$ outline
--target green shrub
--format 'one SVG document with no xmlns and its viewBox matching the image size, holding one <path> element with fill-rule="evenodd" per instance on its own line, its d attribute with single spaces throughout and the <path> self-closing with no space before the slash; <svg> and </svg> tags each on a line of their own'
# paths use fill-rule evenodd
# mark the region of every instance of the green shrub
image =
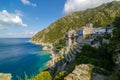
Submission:
<svg viewBox="0 0 120 80">
<path fill-rule="evenodd" d="M 33 78 L 30 80 L 52 80 L 52 77 L 48 71 L 44 71 L 46 72 L 42 72 L 37 75 Z"/>
<path fill-rule="evenodd" d="M 67 72 L 63 71 L 61 72 L 60 72 L 56 75 L 54 80 L 64 80 L 65 75 L 66 77 L 66 73 Z"/>
<path fill-rule="evenodd" d="M 112 74 L 111 76 L 111 80 L 120 80 L 120 67 L 119 66 L 117 67 L 116 68 Z"/>
</svg>

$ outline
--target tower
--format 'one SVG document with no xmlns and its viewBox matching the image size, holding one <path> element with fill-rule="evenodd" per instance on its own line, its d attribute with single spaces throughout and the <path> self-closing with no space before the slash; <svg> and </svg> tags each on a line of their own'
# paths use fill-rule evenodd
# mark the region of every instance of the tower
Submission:
<svg viewBox="0 0 120 80">
<path fill-rule="evenodd" d="M 72 30 L 67 33 L 66 34 L 66 46 L 70 46 L 77 43 L 77 35 L 78 37 L 76 30 Z"/>
<path fill-rule="evenodd" d="M 86 25 L 83 29 L 83 36 L 85 39 L 88 35 L 93 34 L 93 24 L 91 23 L 90 23 L 86 24 Z"/>
</svg>

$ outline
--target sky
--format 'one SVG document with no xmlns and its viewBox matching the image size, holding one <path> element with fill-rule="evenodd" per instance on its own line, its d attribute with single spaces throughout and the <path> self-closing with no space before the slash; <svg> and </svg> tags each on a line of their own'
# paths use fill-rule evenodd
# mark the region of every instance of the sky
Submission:
<svg viewBox="0 0 120 80">
<path fill-rule="evenodd" d="M 31 37 L 39 31 L 40 31 L 47 27 L 55 21 L 62 17 L 67 15 L 73 12 L 78 11 L 85 10 L 89 8 L 93 8 L 98 6 L 104 3 L 110 2 L 115 0 L 0 0 L 0 38 L 20 38 Z M 118 1 L 120 0 L 117 0 Z"/>
</svg>

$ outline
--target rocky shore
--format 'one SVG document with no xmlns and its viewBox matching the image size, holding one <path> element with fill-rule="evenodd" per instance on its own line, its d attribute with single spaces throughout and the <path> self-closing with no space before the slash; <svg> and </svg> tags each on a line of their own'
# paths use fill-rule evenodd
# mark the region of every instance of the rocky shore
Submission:
<svg viewBox="0 0 120 80">
<path fill-rule="evenodd" d="M 46 51 L 50 51 L 51 52 L 53 48 L 53 45 L 49 43 L 37 42 L 38 41 L 29 40 L 30 43 L 31 41 L 31 43 L 43 46 L 43 49 L 42 50 Z"/>
</svg>

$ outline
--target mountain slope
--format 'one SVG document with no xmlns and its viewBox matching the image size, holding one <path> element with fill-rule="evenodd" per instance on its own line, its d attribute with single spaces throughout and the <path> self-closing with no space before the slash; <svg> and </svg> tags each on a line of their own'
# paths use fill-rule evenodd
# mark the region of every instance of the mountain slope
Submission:
<svg viewBox="0 0 120 80">
<path fill-rule="evenodd" d="M 101 5 L 101 6 L 91 9 L 90 9 L 83 11 L 75 12 L 64 17 L 63 17 L 60 19 L 51 24 L 49 27 L 39 32 L 35 35 L 34 35 L 30 41 L 34 43 L 45 43 L 49 44 L 47 43 L 51 44 L 64 38 L 66 32 L 73 29 L 78 29 L 85 25 L 87 23 L 93 23 L 94 25 L 94 27 L 103 27 L 107 26 L 112 23 L 115 17 L 119 14 L 120 14 L 120 1 L 113 1 L 113 2 Z"/>
</svg>

